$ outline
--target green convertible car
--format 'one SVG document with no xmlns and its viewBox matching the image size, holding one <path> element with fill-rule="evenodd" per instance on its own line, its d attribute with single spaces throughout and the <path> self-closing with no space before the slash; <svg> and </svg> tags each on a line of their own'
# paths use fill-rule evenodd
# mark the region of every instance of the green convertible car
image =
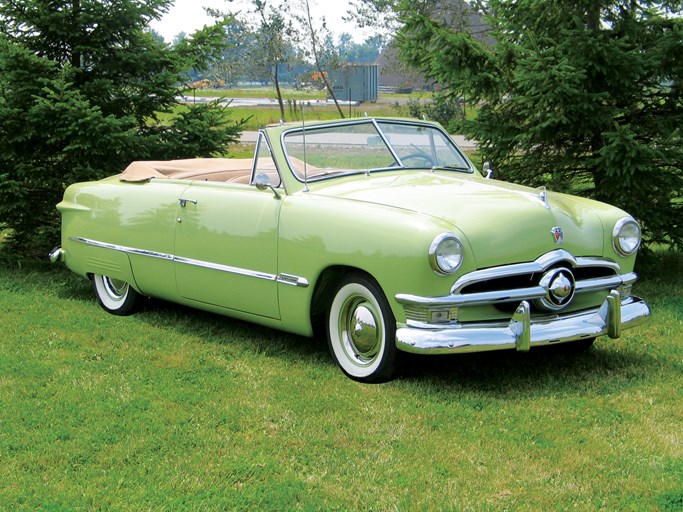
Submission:
<svg viewBox="0 0 683 512">
<path fill-rule="evenodd" d="M 91 279 L 98 301 L 107 312 L 120 315 L 133 313 L 146 297 L 156 297 L 307 336 L 324 327 L 331 353 L 343 371 L 354 380 L 370 382 L 389 380 L 399 372 L 403 353 L 442 354 L 508 349 L 526 351 L 535 346 L 564 343 L 588 347 L 597 336 L 619 337 L 622 330 L 641 324 L 651 315 L 646 303 L 631 294 L 634 262 L 641 238 L 639 224 L 623 210 L 590 200 L 496 181 L 482 176 L 438 124 L 406 119 L 366 118 L 268 127 L 259 132 L 254 159 L 204 159 L 134 162 L 118 176 L 69 186 L 59 207 L 62 217 L 62 243 L 51 254 L 52 261 L 62 261 L 73 271 Z"/>
</svg>

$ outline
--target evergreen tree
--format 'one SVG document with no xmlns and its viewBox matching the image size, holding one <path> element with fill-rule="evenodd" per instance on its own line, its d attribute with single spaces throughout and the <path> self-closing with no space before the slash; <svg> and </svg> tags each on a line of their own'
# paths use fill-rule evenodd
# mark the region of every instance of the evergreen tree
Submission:
<svg viewBox="0 0 683 512">
<path fill-rule="evenodd" d="M 683 124 L 682 82 L 683 64 L 683 19 L 672 14 L 681 11 L 683 1 L 583 0 L 492 0 L 484 2 L 494 41 L 481 41 L 465 30 L 448 29 L 402 2 L 400 12 L 403 25 L 399 37 L 402 58 L 413 64 L 455 97 L 464 97 L 481 105 L 477 119 L 459 123 L 464 134 L 481 142 L 483 157 L 493 162 L 499 176 L 531 185 L 578 193 L 617 205 L 637 216 L 644 228 L 647 241 L 683 246 L 683 150 L 680 129 Z"/>
<path fill-rule="evenodd" d="M 59 240 L 59 217 L 55 207 L 67 185 L 73 182 L 100 178 L 120 171 L 132 160 L 209 156 L 225 151 L 226 144 L 237 139 L 241 123 L 229 122 L 223 110 L 213 105 L 196 106 L 167 124 L 158 122 L 158 114 L 171 112 L 189 70 L 205 67 L 224 48 L 226 19 L 202 30 L 171 48 L 146 28 L 149 22 L 160 17 L 173 2 L 168 0 L 14 0 L 0 3 L 0 229 L 9 229 L 8 241 L 13 250 L 32 255 L 41 255 Z"/>
</svg>

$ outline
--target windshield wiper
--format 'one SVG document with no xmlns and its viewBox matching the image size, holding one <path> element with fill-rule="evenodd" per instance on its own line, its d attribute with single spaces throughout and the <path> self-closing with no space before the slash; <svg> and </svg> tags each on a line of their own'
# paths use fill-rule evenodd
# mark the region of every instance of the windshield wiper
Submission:
<svg viewBox="0 0 683 512">
<path fill-rule="evenodd" d="M 355 170 L 337 169 L 329 169 L 313 174 L 309 174 L 307 178 L 315 178 L 328 176 L 333 175 L 353 173 L 354 171 Z"/>
<path fill-rule="evenodd" d="M 432 172 L 437 170 L 456 171 L 471 171 L 471 168 L 466 166 L 455 166 L 437 165 L 439 166 L 434 166 L 430 169 Z"/>
</svg>

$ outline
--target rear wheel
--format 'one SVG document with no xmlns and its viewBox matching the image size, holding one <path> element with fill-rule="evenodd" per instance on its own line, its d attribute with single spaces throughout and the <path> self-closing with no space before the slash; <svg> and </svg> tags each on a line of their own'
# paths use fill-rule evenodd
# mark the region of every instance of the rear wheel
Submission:
<svg viewBox="0 0 683 512">
<path fill-rule="evenodd" d="M 379 287 L 373 280 L 362 274 L 355 273 L 346 277 L 337 287 L 327 313 L 326 327 L 330 351 L 344 373 L 352 379 L 362 382 L 383 382 L 393 379 L 398 373 L 401 354 L 395 345 L 396 322 L 387 300 Z"/>
<path fill-rule="evenodd" d="M 92 277 L 93 286 L 97 300 L 101 307 L 106 311 L 112 314 L 122 316 L 129 315 L 134 313 L 141 309 L 144 299 L 145 298 L 124 281 L 97 274 Z"/>
</svg>

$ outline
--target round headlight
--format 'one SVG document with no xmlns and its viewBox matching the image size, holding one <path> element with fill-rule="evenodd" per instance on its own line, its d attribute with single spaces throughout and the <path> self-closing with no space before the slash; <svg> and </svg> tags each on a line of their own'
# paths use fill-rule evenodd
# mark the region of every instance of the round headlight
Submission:
<svg viewBox="0 0 683 512">
<path fill-rule="evenodd" d="M 614 249 L 623 256 L 628 256 L 634 254 L 639 248 L 641 241 L 641 232 L 640 227 L 636 221 L 632 218 L 628 217 L 618 221 L 614 228 L 613 233 Z"/>
<path fill-rule="evenodd" d="M 447 275 L 455 273 L 460 266 L 463 260 L 463 248 L 461 242 L 451 233 L 444 233 L 435 238 L 430 247 L 429 254 L 429 258 L 431 266 L 436 273 L 443 275 Z"/>
</svg>

